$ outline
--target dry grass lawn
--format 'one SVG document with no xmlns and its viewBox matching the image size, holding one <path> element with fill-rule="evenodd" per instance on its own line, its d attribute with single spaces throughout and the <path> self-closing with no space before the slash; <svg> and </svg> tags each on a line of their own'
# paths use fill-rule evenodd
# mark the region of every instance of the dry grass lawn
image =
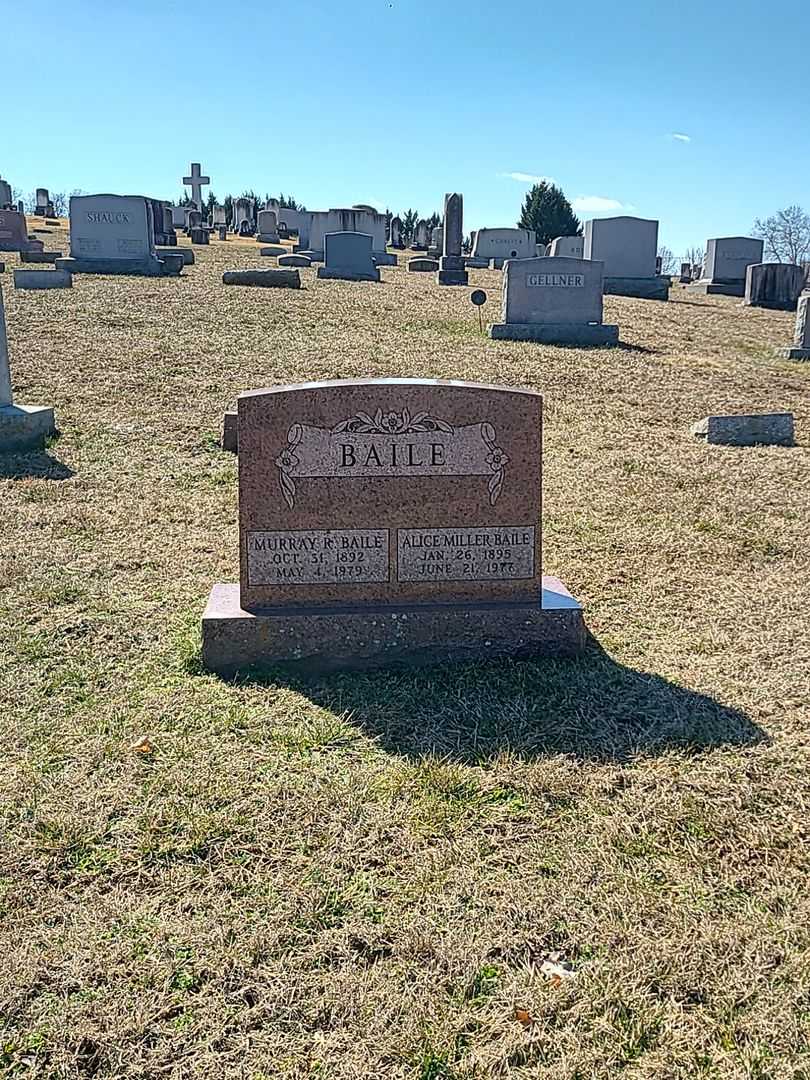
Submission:
<svg viewBox="0 0 810 1080">
<path fill-rule="evenodd" d="M 19 401 L 55 405 L 61 436 L 42 456 L 0 458 L 0 1074 L 17 1077 L 372 1080 L 810 1078 L 810 900 L 808 896 L 808 719 L 810 715 L 810 367 L 774 360 L 772 347 L 789 342 L 793 315 L 743 309 L 735 299 L 689 297 L 676 286 L 669 304 L 607 297 L 606 321 L 620 323 L 623 348 L 585 351 L 481 338 L 467 289 L 437 288 L 431 276 L 384 268 L 382 285 L 319 281 L 305 269 L 302 292 L 223 287 L 222 270 L 261 264 L 251 240 L 196 248 L 197 263 L 176 280 L 76 277 L 72 291 L 14 292 L 11 254 L 3 277 L 14 383 Z M 198 623 L 212 582 L 237 579 L 236 460 L 217 448 L 221 415 L 240 391 L 269 384 L 362 376 L 431 376 L 530 386 L 545 393 L 545 564 L 583 601 L 595 644 L 580 662 L 505 663 L 300 680 L 278 676 L 229 684 L 200 670 Z M 709 448 L 689 438 L 687 425 L 710 412 L 790 409 L 797 415 L 796 448 Z M 488 289 L 490 320 L 499 312 L 500 274 L 473 270 L 470 284 Z M 540 967 L 556 951 L 575 971 L 573 979 L 547 979 Z M 66 251 L 65 230 L 44 239 Z"/>
</svg>

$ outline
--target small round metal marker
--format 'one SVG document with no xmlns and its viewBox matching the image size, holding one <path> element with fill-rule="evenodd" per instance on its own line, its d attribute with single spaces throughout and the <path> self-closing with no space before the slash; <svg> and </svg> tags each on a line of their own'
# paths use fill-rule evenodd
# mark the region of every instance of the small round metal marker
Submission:
<svg viewBox="0 0 810 1080">
<path fill-rule="evenodd" d="M 487 301 L 487 295 L 485 291 L 481 289 L 476 289 L 471 293 L 470 298 L 471 303 L 478 308 L 479 322 L 480 331 L 483 333 L 483 324 L 481 308 Z"/>
</svg>

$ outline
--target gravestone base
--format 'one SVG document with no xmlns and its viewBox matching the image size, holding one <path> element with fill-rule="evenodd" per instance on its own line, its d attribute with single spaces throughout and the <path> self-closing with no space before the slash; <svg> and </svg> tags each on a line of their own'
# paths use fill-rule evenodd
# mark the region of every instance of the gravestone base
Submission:
<svg viewBox="0 0 810 1080">
<path fill-rule="evenodd" d="M 24 263 L 55 263 L 57 258 L 62 258 L 62 251 L 30 251 L 20 251 L 20 260 Z"/>
<path fill-rule="evenodd" d="M 398 258 L 396 254 L 385 252 L 372 252 L 372 256 L 375 262 L 379 266 L 398 266 Z"/>
<path fill-rule="evenodd" d="M 287 248 L 277 244 L 272 245 L 260 248 L 259 254 L 263 257 L 267 257 L 282 256 L 288 253 Z"/>
<path fill-rule="evenodd" d="M 317 277 L 323 279 L 336 279 L 354 281 L 380 282 L 380 272 L 376 269 L 369 273 L 359 273 L 347 268 L 322 266 L 317 269 Z"/>
<path fill-rule="evenodd" d="M 647 299 L 667 301 L 669 293 L 670 278 L 665 276 L 657 276 L 650 278 L 630 278 L 608 277 L 604 278 L 604 293 L 608 294 Z"/>
<path fill-rule="evenodd" d="M 414 605 L 392 604 L 365 604 L 361 606 L 307 607 L 250 612 L 241 608 L 239 584 L 215 584 L 202 618 L 202 653 L 205 667 L 227 678 L 246 668 L 282 665 L 319 674 L 329 670 L 399 667 L 511 657 L 573 656 L 583 652 L 587 635 L 581 607 L 557 578 L 543 576 L 541 602 L 441 603 Z"/>
<path fill-rule="evenodd" d="M 436 281 L 439 285 L 464 286 L 468 285 L 468 274 L 465 265 L 464 257 L 444 255 L 440 258 Z"/>
<path fill-rule="evenodd" d="M 191 244 L 200 245 L 209 245 L 209 230 L 204 227 L 196 227 L 189 230 L 189 236 Z"/>
<path fill-rule="evenodd" d="M 781 357 L 790 360 L 810 361 L 810 348 L 788 347 L 782 347 L 776 350 L 777 354 Z"/>
<path fill-rule="evenodd" d="M 448 270 L 438 269 L 436 278 L 437 284 L 445 286 L 468 286 L 468 274 L 466 270 Z"/>
<path fill-rule="evenodd" d="M 533 324 L 517 323 L 499 323 L 489 325 L 489 336 L 495 340 L 510 340 L 581 346 L 596 346 L 617 345 L 619 338 L 619 326 L 606 324 L 537 323 Z"/>
<path fill-rule="evenodd" d="M 719 282 L 701 281 L 686 286 L 686 291 L 691 293 L 705 295 L 722 295 L 744 298 L 745 290 L 745 286 L 744 281 L 726 282 Z"/>
<path fill-rule="evenodd" d="M 467 256 L 464 261 L 467 269 L 489 269 L 489 260 L 485 258 L 472 256 Z"/>
<path fill-rule="evenodd" d="M 40 406 L 21 406 L 12 404 L 0 406 L 0 452 L 13 452 L 21 450 L 40 449 L 44 445 L 46 438 L 56 433 L 53 408 Z"/>
<path fill-rule="evenodd" d="M 56 268 L 74 273 L 85 273 L 101 275 L 146 276 L 177 276 L 181 273 L 185 258 L 181 255 L 165 255 L 160 258 L 142 260 L 90 259 L 76 257 L 64 257 L 56 260 Z"/>
<path fill-rule="evenodd" d="M 157 256 L 161 259 L 168 255 L 178 256 L 182 257 L 183 265 L 194 265 L 195 261 L 195 253 L 191 247 L 169 246 L 156 247 Z"/>
<path fill-rule="evenodd" d="M 273 245 L 279 245 L 280 237 L 277 232 L 268 232 L 260 233 L 260 232 L 256 234 L 256 238 L 259 243 Z"/>
</svg>

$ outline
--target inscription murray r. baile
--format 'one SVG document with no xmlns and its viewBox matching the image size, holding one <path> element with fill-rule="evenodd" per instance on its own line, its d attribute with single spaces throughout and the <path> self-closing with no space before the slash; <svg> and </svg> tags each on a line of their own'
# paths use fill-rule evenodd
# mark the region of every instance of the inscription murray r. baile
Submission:
<svg viewBox="0 0 810 1080">
<path fill-rule="evenodd" d="M 248 578 L 250 585 L 385 582 L 389 581 L 389 531 L 385 529 L 334 529 L 330 530 L 256 531 L 247 534 Z"/>
<path fill-rule="evenodd" d="M 415 476 L 488 476 L 487 491 L 490 505 L 494 506 L 501 492 L 509 459 L 497 442 L 495 428 L 486 421 L 456 427 L 425 412 L 413 414 L 404 409 L 385 413 L 379 410 L 373 415 L 361 411 L 329 429 L 298 423 L 289 428 L 286 444 L 275 459 L 281 491 L 290 509 L 294 509 L 298 480 L 309 477 L 332 477 L 342 479 Z"/>
</svg>

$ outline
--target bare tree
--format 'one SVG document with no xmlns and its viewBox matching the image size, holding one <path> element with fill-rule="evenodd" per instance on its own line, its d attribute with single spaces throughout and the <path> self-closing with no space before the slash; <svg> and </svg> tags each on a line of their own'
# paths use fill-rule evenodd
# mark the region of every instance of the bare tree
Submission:
<svg viewBox="0 0 810 1080">
<path fill-rule="evenodd" d="M 661 275 L 671 275 L 675 273 L 677 266 L 676 258 L 671 250 L 667 246 L 663 246 L 658 249 L 657 255 L 661 260 Z"/>
<path fill-rule="evenodd" d="M 51 193 L 51 200 L 56 217 L 66 217 L 68 210 L 68 197 L 65 192 Z"/>
<path fill-rule="evenodd" d="M 704 262 L 704 248 L 697 246 L 686 248 L 682 260 L 685 263 L 689 263 L 690 266 L 702 266 Z"/>
<path fill-rule="evenodd" d="M 765 240 L 764 255 L 767 260 L 780 262 L 800 264 L 810 259 L 810 217 L 798 204 L 781 210 L 767 219 L 755 219 L 753 234 Z"/>
</svg>

